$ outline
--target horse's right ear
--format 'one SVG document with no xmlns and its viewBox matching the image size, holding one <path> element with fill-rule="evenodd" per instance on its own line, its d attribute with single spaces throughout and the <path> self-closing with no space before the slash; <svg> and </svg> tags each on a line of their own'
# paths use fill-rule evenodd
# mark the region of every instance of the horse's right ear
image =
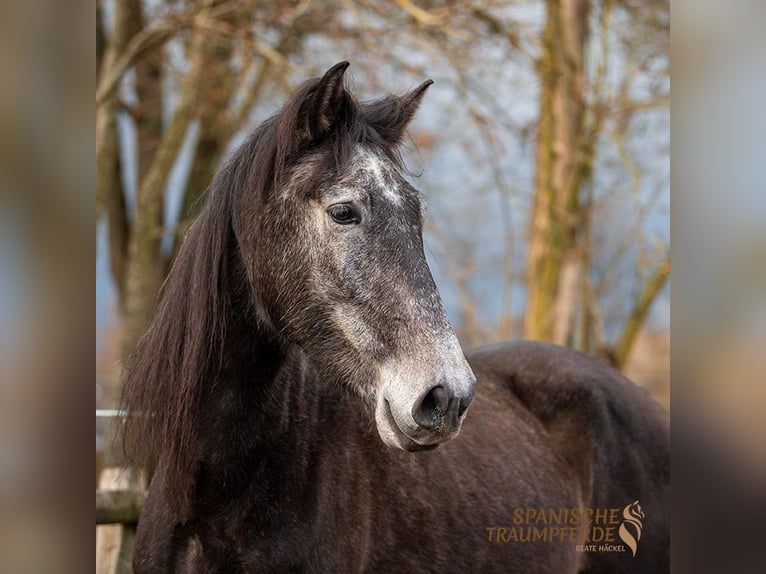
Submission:
<svg viewBox="0 0 766 574">
<path fill-rule="evenodd" d="M 296 125 L 300 144 L 309 144 L 319 140 L 335 129 L 344 119 L 350 109 L 351 99 L 344 86 L 344 74 L 350 63 L 344 60 L 330 68 L 306 96 L 299 110 Z"/>
<path fill-rule="evenodd" d="M 406 128 L 413 118 L 428 87 L 433 84 L 433 80 L 427 80 L 408 93 L 401 96 L 391 95 L 381 99 L 363 104 L 362 112 L 369 124 L 373 126 L 380 136 L 391 145 L 395 146 L 399 145 L 405 133 Z"/>
</svg>

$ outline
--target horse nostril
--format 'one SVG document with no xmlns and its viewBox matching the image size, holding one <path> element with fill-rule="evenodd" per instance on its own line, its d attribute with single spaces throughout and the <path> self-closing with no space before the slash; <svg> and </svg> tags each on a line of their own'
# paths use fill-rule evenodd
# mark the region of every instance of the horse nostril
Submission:
<svg viewBox="0 0 766 574">
<path fill-rule="evenodd" d="M 465 412 L 470 405 L 474 397 L 474 391 L 472 388 L 469 395 L 460 399 L 460 404 L 458 414 L 460 418 Z"/>
<path fill-rule="evenodd" d="M 420 402 L 413 407 L 412 416 L 416 423 L 425 428 L 434 428 L 440 425 L 441 421 L 449 406 L 450 398 L 443 386 L 437 385 L 428 391 Z"/>
</svg>

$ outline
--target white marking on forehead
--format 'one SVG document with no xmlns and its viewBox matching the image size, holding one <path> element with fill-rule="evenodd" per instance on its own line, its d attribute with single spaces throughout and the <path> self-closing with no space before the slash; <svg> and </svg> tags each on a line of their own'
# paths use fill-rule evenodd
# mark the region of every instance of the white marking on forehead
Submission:
<svg viewBox="0 0 766 574">
<path fill-rule="evenodd" d="M 385 178 L 385 171 L 391 171 L 391 167 L 385 164 L 381 158 L 373 153 L 365 150 L 361 155 L 361 165 L 362 169 L 371 175 L 378 186 L 384 197 L 396 205 L 402 204 L 402 198 L 394 177 Z"/>
</svg>

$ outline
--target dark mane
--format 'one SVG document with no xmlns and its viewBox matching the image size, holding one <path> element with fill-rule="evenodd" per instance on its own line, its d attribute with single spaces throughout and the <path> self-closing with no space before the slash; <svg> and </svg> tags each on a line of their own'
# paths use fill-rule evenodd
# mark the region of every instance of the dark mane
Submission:
<svg viewBox="0 0 766 574">
<path fill-rule="evenodd" d="M 203 385 L 221 364 L 223 344 L 230 312 L 230 294 L 227 250 L 232 237 L 231 218 L 231 198 L 237 158 L 232 158 L 227 167 L 217 174 L 210 191 L 211 197 L 187 236 L 165 284 L 152 323 L 127 363 L 123 385 L 123 407 L 129 412 L 123 430 L 127 456 L 132 463 L 152 471 L 163 458 L 169 481 L 178 489 L 195 460 L 195 436 L 194 423 Z"/>
<path fill-rule="evenodd" d="M 164 286 L 151 325 L 126 363 L 122 404 L 129 414 L 123 429 L 125 451 L 132 464 L 152 470 L 162 461 L 167 488 L 180 493 L 187 491 L 195 462 L 198 458 L 195 426 L 199 417 L 200 399 L 205 385 L 212 385 L 222 364 L 224 343 L 232 312 L 231 253 L 236 252 L 236 217 L 241 200 L 267 201 L 273 190 L 283 184 L 295 162 L 312 149 L 329 151 L 325 156 L 331 164 L 321 167 L 339 170 L 349 161 L 353 143 L 366 143 L 377 148 L 398 165 L 402 166 L 397 139 L 388 138 L 379 120 L 396 114 L 397 99 L 391 97 L 361 105 L 344 89 L 341 96 L 344 103 L 335 124 L 336 128 L 305 149 L 301 131 L 312 121 L 313 110 L 307 104 L 320 81 L 317 77 L 302 84 L 279 112 L 261 124 L 227 160 L 214 177 L 206 204 L 188 234 Z"/>
</svg>

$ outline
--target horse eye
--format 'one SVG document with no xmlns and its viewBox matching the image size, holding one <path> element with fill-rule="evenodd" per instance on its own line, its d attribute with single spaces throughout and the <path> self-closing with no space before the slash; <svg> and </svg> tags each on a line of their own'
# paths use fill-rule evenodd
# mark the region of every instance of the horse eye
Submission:
<svg viewBox="0 0 766 574">
<path fill-rule="evenodd" d="M 343 225 L 357 224 L 361 221 L 361 217 L 353 205 L 346 203 L 342 204 L 337 204 L 332 206 L 328 209 L 328 213 L 335 223 Z"/>
</svg>

